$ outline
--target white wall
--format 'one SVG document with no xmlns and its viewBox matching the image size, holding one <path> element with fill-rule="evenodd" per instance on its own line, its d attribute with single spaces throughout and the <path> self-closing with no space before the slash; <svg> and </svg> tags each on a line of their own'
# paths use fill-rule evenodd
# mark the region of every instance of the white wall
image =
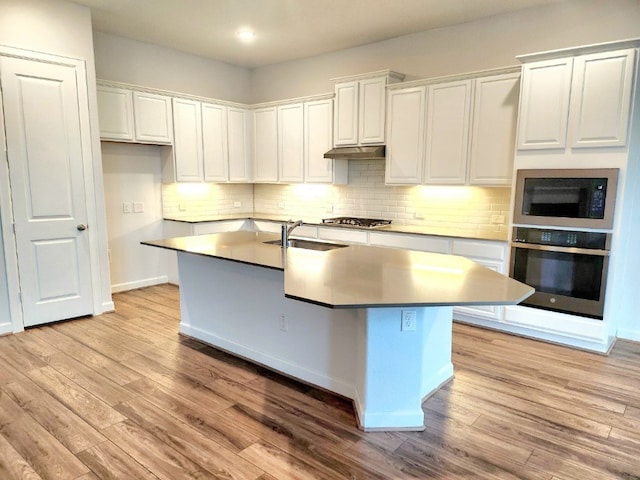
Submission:
<svg viewBox="0 0 640 480">
<path fill-rule="evenodd" d="M 636 37 L 640 37 L 640 2 L 636 0 L 573 0 L 479 20 L 455 26 L 427 31 L 350 49 L 300 60 L 259 68 L 252 71 L 252 103 L 324 93 L 333 91 L 331 78 L 391 68 L 407 75 L 407 80 L 434 77 L 515 65 L 519 64 L 516 55 Z"/>
<path fill-rule="evenodd" d="M 96 32 L 94 38 L 97 76 L 101 79 L 127 83 L 177 92 L 249 104 L 250 96 L 250 77 L 249 70 L 222 62 L 184 53 L 176 50 L 104 33 Z"/>
<path fill-rule="evenodd" d="M 108 227 L 108 243 L 110 251 L 110 261 L 112 288 L 114 292 L 167 282 L 168 263 L 165 250 L 141 245 L 141 241 L 163 238 L 161 190 L 161 149 L 169 147 L 102 142 L 103 171 L 106 209 Z M 123 213 L 123 202 L 142 202 L 144 206 L 144 212 Z"/>
<path fill-rule="evenodd" d="M 94 308 L 98 311 L 108 310 L 113 307 L 111 299 L 107 254 L 106 223 L 104 212 L 101 163 L 99 138 L 92 29 L 90 10 L 86 7 L 62 0 L 0 0 L 0 45 L 13 47 L 69 57 L 84 60 L 86 64 L 87 83 L 91 129 L 92 164 L 87 166 L 86 173 L 92 186 L 94 195 L 88 199 L 89 220 L 94 227 L 90 231 L 92 242 L 92 269 L 95 273 L 96 293 Z M 8 192 L 8 183 L 0 178 L 1 188 Z M 11 275 L 17 278 L 16 267 L 7 265 L 15 271 Z M 19 330 L 23 326 L 14 324 L 14 330 Z M 2 220 L 6 230 L 6 214 Z M 6 257 L 7 264 L 15 264 Z"/>
</svg>

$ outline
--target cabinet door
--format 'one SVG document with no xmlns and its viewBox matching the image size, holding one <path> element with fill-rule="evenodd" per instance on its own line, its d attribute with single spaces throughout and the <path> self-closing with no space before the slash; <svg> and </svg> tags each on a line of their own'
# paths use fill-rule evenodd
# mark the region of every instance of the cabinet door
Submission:
<svg viewBox="0 0 640 480">
<path fill-rule="evenodd" d="M 516 135 L 520 73 L 515 73 L 476 79 L 475 84 L 474 105 L 469 166 L 469 183 L 483 185 L 511 185 Z"/>
<path fill-rule="evenodd" d="M 246 182 L 251 181 L 252 177 L 251 163 L 249 154 L 250 150 L 248 129 L 248 113 L 245 109 L 234 107 L 227 107 L 227 127 L 228 145 L 229 167 L 229 181 L 234 182 Z"/>
<path fill-rule="evenodd" d="M 332 100 L 320 100 L 322 101 L 308 102 L 304 104 L 304 146 L 305 178 L 307 182 L 322 183 L 330 183 L 333 181 L 332 160 L 324 158 L 324 154 L 332 147 L 332 128 L 333 104 Z"/>
<path fill-rule="evenodd" d="M 389 117 L 387 137 L 386 162 L 386 184 L 421 184 L 423 176 L 424 152 L 424 134 L 426 91 L 425 86 L 389 91 L 387 112 Z"/>
<path fill-rule="evenodd" d="M 570 123 L 570 146 L 576 148 L 626 146 L 633 81 L 633 73 L 635 50 L 629 49 L 620 51 L 608 52 L 579 56 L 574 59 L 574 70 L 571 94 Z"/>
<path fill-rule="evenodd" d="M 130 90 L 101 86 L 97 86 L 97 93 L 98 109 L 100 132 L 100 138 L 106 140 L 110 140 L 133 141 L 134 137 L 133 102 Z"/>
<path fill-rule="evenodd" d="M 334 120 L 334 145 L 338 146 L 353 145 L 357 145 L 358 141 L 358 103 L 359 99 L 358 92 L 358 81 L 340 83 L 335 85 L 335 94 L 336 104 Z"/>
<path fill-rule="evenodd" d="M 164 96 L 142 92 L 133 91 L 133 95 L 135 128 L 135 141 L 159 144 L 172 144 L 172 118 L 171 99 Z"/>
<path fill-rule="evenodd" d="M 176 181 L 195 182 L 203 181 L 203 156 L 201 106 L 199 102 L 189 100 L 174 98 L 173 100 L 175 165 Z"/>
<path fill-rule="evenodd" d="M 384 143 L 385 125 L 385 114 L 386 78 L 380 78 L 368 79 L 360 81 L 359 90 L 359 113 L 358 122 L 359 128 L 358 132 L 360 144 L 377 144 Z"/>
<path fill-rule="evenodd" d="M 208 181 L 223 182 L 229 180 L 229 169 L 227 139 L 227 110 L 225 106 L 206 103 L 201 105 L 202 113 L 203 161 L 204 173 L 204 180 Z"/>
<path fill-rule="evenodd" d="M 523 66 L 519 117 L 518 148 L 523 150 L 534 149 L 565 148 L 566 143 L 567 125 L 573 61 L 570 57 L 548 61 L 534 62 Z"/>
<path fill-rule="evenodd" d="M 499 305 L 474 305 L 472 306 L 457 306 L 453 308 L 454 318 L 456 313 L 466 314 L 466 315 L 494 320 L 502 320 L 504 308 Z M 470 259 L 483 266 L 499 273 L 504 274 L 504 262 L 473 258 Z"/>
<path fill-rule="evenodd" d="M 425 183 L 438 184 L 465 184 L 468 152 L 469 126 L 472 82 L 468 80 L 429 86 L 429 97 L 427 111 L 426 168 Z"/>
<path fill-rule="evenodd" d="M 278 150 L 277 109 L 274 107 L 256 109 L 253 113 L 254 131 L 254 178 L 255 182 L 278 182 Z"/>
<path fill-rule="evenodd" d="M 304 156 L 303 143 L 304 133 L 303 126 L 304 116 L 302 103 L 278 106 L 278 139 L 279 161 L 279 177 L 282 182 L 302 182 L 304 179 Z"/>
</svg>

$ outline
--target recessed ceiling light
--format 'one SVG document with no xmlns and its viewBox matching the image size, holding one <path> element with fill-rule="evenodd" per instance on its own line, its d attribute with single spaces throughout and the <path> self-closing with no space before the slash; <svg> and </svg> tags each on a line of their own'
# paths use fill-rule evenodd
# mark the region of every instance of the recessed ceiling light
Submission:
<svg viewBox="0 0 640 480">
<path fill-rule="evenodd" d="M 239 39 L 244 42 L 249 42 L 255 39 L 255 34 L 256 33 L 251 30 L 247 29 L 241 29 L 236 34 Z"/>
</svg>

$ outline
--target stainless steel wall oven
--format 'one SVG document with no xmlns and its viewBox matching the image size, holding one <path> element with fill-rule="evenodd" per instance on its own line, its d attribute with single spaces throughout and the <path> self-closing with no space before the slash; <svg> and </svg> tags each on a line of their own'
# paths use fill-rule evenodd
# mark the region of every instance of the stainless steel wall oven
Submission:
<svg viewBox="0 0 640 480">
<path fill-rule="evenodd" d="M 519 227 L 514 227 L 512 243 L 510 276 L 535 288 L 536 292 L 521 304 L 529 306 L 601 319 L 603 318 L 604 303 L 611 237 L 610 233 L 575 231 Z"/>
</svg>

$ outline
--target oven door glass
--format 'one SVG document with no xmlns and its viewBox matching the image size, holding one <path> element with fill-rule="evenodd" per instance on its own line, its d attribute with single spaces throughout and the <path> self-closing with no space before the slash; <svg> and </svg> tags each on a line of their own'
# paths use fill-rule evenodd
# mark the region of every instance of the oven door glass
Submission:
<svg viewBox="0 0 640 480">
<path fill-rule="evenodd" d="M 589 255 L 528 249 L 524 248 L 514 248 L 513 278 L 532 286 L 538 292 L 580 299 L 598 301 L 601 296 L 603 274 L 605 257 L 597 255 Z"/>
</svg>

